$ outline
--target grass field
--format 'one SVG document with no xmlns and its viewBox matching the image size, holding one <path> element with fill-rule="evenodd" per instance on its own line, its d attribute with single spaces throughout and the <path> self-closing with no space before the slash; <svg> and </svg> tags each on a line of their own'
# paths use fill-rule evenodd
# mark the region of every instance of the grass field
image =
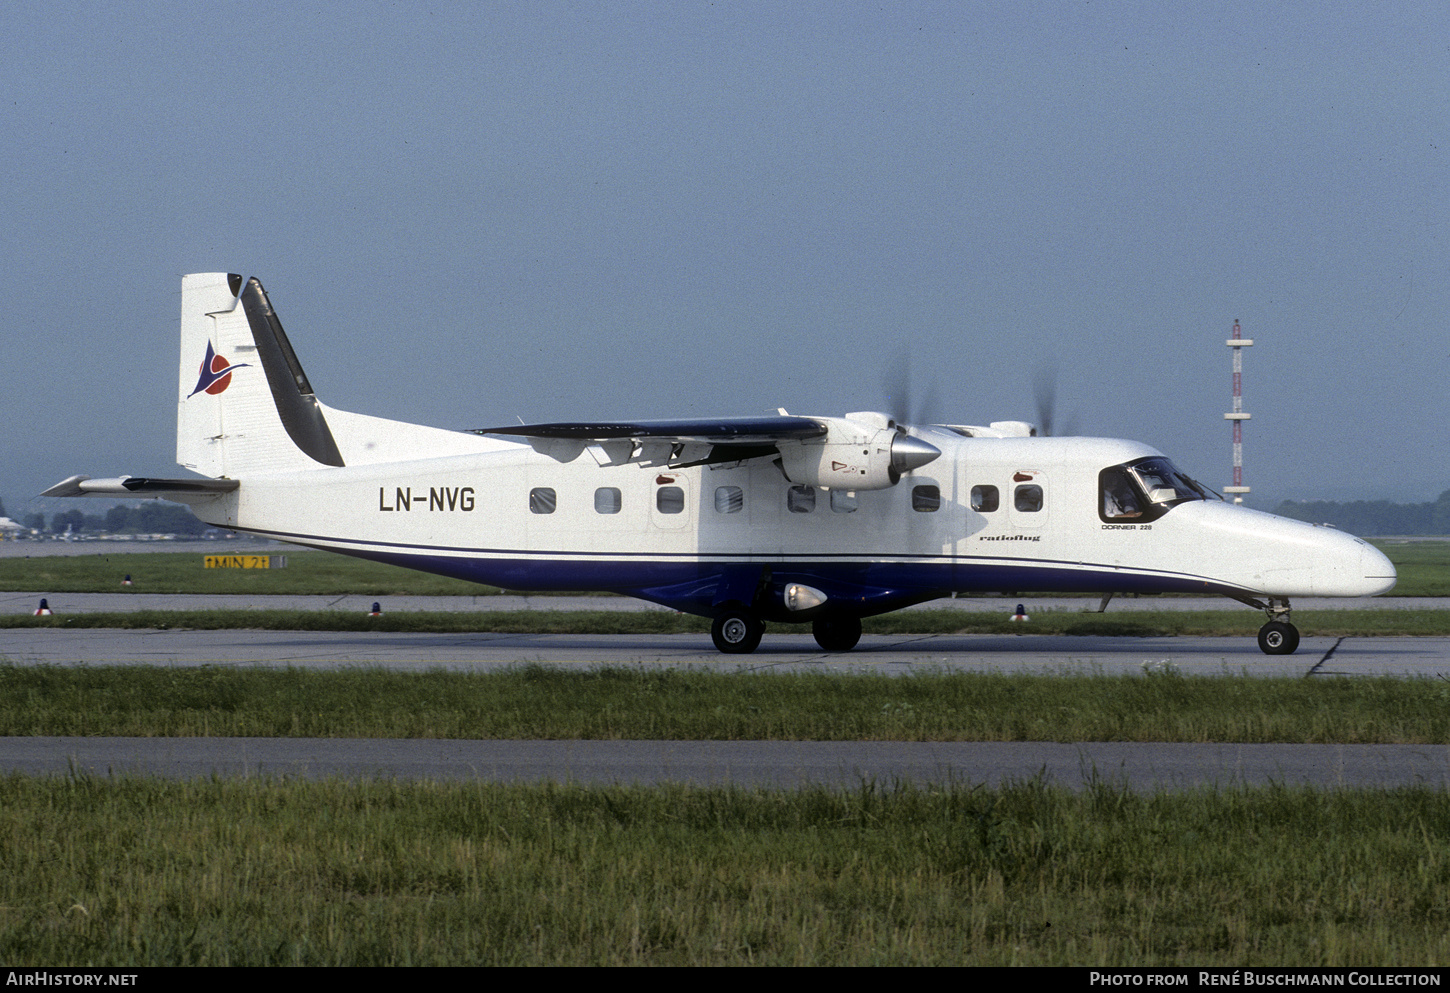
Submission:
<svg viewBox="0 0 1450 993">
<path fill-rule="evenodd" d="M 287 555 L 286 569 L 204 569 L 204 554 L 225 554 L 225 547 L 197 546 L 195 551 L 116 554 L 101 549 L 94 555 L 44 557 L 45 544 L 37 542 L 35 558 L 0 558 L 0 591 L 47 592 L 79 592 L 315 594 L 381 596 L 412 595 L 485 595 L 499 592 L 496 588 L 433 576 L 411 570 L 330 553 L 280 547 L 276 552 Z M 1450 596 L 1450 542 L 1428 541 L 1380 544 L 1399 572 L 1400 580 L 1394 596 Z M 134 585 L 122 588 L 121 579 L 129 573 Z"/>
<path fill-rule="evenodd" d="M 928 673 L 899 677 L 862 673 L 725 673 L 699 669 L 560 669 L 535 665 L 492 673 L 400 673 L 377 668 L 325 672 L 249 668 L 60 667 L 0 665 L 0 735 L 235 736 L 520 739 L 1271 742 L 1450 743 L 1450 685 L 1440 680 L 1271 678 L 1240 680 L 1159 672 L 1136 677 Z"/>
<path fill-rule="evenodd" d="M 0 960 L 10 965 L 935 965 L 1424 966 L 1450 961 L 1450 794 L 1429 789 L 1334 791 L 1282 788 L 1207 790 L 1141 796 L 1099 783 L 1078 794 L 1029 781 L 997 788 L 864 784 L 857 790 L 750 791 L 730 788 L 534 787 L 485 784 L 32 778 L 0 777 Z"/>
<path fill-rule="evenodd" d="M 1450 794 L 1436 790 L 1216 789 L 1138 794 L 1096 780 L 1080 793 L 1028 781 L 997 786 L 862 783 L 856 790 L 757 791 L 727 788 L 195 779 L 0 776 L 0 962 L 24 965 L 906 965 L 1440 966 L 1450 960 Z M 0 664 L 0 734 L 907 740 L 1450 742 L 1450 684 L 1428 680 L 1208 679 L 1163 672 L 1133 678 L 926 673 L 906 678 L 607 668 L 581 672 L 527 666 L 505 673 L 30 667 Z M 201 570 L 199 553 L 0 561 L 0 589 L 114 592 L 129 571 L 139 592 L 478 593 L 481 588 L 321 553 L 290 553 L 287 571 Z M 3 618 L 6 623 L 424 630 L 705 630 L 700 620 L 670 613 L 563 615 L 554 612 L 387 615 L 238 611 Z M 1263 618 L 1243 613 L 1035 614 L 1034 631 L 1091 634 L 1252 634 Z M 1305 634 L 1447 633 L 1447 611 L 1294 612 Z M 1388 547 L 1403 576 L 1399 595 L 1450 595 L 1450 545 Z M 867 620 L 868 632 L 1011 631 L 998 617 L 926 610 Z"/>
<path fill-rule="evenodd" d="M 1399 577 L 1394 595 L 1403 596 L 1450 596 L 1450 541 L 1420 541 L 1416 542 L 1374 542 L 1395 565 Z"/>
</svg>

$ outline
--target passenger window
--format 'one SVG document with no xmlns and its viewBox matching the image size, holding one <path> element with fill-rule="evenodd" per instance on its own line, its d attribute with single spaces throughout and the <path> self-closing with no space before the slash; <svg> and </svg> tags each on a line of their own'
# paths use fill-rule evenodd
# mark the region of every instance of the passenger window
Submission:
<svg viewBox="0 0 1450 993">
<path fill-rule="evenodd" d="M 915 512 L 935 512 L 941 507 L 941 497 L 939 487 L 935 485 L 920 485 L 913 488 L 912 493 L 912 507 Z"/>
<path fill-rule="evenodd" d="M 853 513 L 858 509 L 859 501 L 856 493 L 852 491 L 833 489 L 830 492 L 830 505 L 833 512 L 840 513 Z"/>
<path fill-rule="evenodd" d="M 1036 484 L 1025 484 L 1016 487 L 1014 495 L 1014 506 L 1017 511 L 1030 513 L 1039 512 L 1043 509 L 1043 490 L 1041 486 Z"/>
<path fill-rule="evenodd" d="M 684 490 L 677 486 L 662 486 L 657 489 L 656 496 L 657 510 L 663 514 L 679 514 L 684 512 Z"/>
<path fill-rule="evenodd" d="M 999 510 L 999 492 L 997 486 L 987 485 L 977 485 L 971 489 L 971 508 L 975 511 L 982 513 L 990 513 Z"/>
<path fill-rule="evenodd" d="M 532 514 L 551 514 L 555 512 L 557 504 L 557 496 L 554 488 L 540 487 L 531 489 L 529 496 L 529 509 Z"/>
<path fill-rule="evenodd" d="M 716 489 L 714 499 L 716 512 L 724 514 L 731 514 L 740 512 L 743 508 L 743 490 L 737 486 L 721 486 Z"/>
<path fill-rule="evenodd" d="M 596 489 L 594 496 L 594 510 L 600 514 L 618 514 L 622 508 L 622 498 L 621 491 L 614 487 L 603 487 Z"/>
<path fill-rule="evenodd" d="M 815 507 L 815 491 L 813 487 L 806 485 L 793 485 L 788 491 L 787 496 L 788 510 L 793 513 L 811 513 Z"/>
</svg>

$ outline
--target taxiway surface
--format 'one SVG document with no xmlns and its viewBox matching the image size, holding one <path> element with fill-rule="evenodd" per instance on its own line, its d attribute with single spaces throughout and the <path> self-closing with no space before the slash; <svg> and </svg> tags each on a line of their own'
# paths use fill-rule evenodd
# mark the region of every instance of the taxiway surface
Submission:
<svg viewBox="0 0 1450 993">
<path fill-rule="evenodd" d="M 371 666 L 408 671 L 435 669 L 486 671 L 531 663 L 572 666 L 627 665 L 703 665 L 727 671 L 869 671 L 902 676 L 922 669 L 1027 673 L 1136 673 L 1171 668 L 1186 674 L 1233 676 L 1387 676 L 1450 679 L 1450 638 L 1357 638 L 1305 637 L 1294 656 L 1265 656 L 1252 638 L 1011 636 L 993 635 L 867 635 L 850 653 L 823 653 L 808 633 L 769 631 L 759 650 L 748 656 L 721 656 L 705 634 L 628 635 L 502 634 L 421 634 L 386 632 L 286 632 L 230 629 L 213 631 L 20 628 L 0 630 L 0 657 L 17 664 L 83 665 L 252 666 L 322 669 Z"/>
<path fill-rule="evenodd" d="M 1450 746 L 994 742 L 536 741 L 299 739 L 295 738 L 31 738 L 0 738 L 0 769 L 38 775 L 136 775 L 193 778 L 213 776 L 519 782 L 728 785 L 770 788 L 796 788 L 809 785 L 852 788 L 869 782 L 888 789 L 895 783 L 989 785 L 1036 780 L 1077 790 L 1101 783 L 1144 791 L 1212 786 L 1220 788 L 1274 784 L 1334 788 L 1450 787 Z"/>
</svg>

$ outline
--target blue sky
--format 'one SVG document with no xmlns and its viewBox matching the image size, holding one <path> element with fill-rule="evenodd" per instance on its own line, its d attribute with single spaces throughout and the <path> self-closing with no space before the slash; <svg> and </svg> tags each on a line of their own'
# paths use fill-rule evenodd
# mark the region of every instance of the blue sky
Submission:
<svg viewBox="0 0 1450 993">
<path fill-rule="evenodd" d="M 450 427 L 543 420 L 883 409 L 900 363 L 910 362 L 911 404 L 944 421 L 1035 418 L 1034 378 L 1056 371 L 1059 427 L 1150 442 L 1214 487 L 1230 482 L 1230 330 L 1235 317 L 1257 343 L 1245 357 L 1245 478 L 1259 507 L 1284 497 L 1428 500 L 1449 486 L 1450 246 L 1450 9 L 1441 4 L 260 3 L 6 4 L 0 76 L 6 156 L 0 267 L 5 299 L 0 492 L 12 516 L 43 506 L 32 495 L 70 473 L 173 475 L 178 283 L 183 272 L 227 270 L 261 277 L 319 394 L 330 406 Z"/>
</svg>

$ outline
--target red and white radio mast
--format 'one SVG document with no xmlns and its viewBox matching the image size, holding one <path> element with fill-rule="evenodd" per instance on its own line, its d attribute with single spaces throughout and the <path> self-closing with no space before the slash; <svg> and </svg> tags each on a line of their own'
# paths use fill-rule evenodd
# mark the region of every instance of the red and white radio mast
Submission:
<svg viewBox="0 0 1450 993">
<path fill-rule="evenodd" d="M 1254 345 L 1253 340 L 1242 338 L 1240 324 L 1236 318 L 1233 326 L 1231 338 L 1225 343 L 1232 349 L 1233 356 L 1232 361 L 1233 410 L 1223 416 L 1233 422 L 1233 485 L 1224 487 L 1224 493 L 1233 494 L 1233 503 L 1243 504 L 1243 494 L 1250 493 L 1250 487 L 1243 485 L 1242 474 L 1242 423 L 1252 416 L 1242 410 L 1242 348 Z"/>
</svg>

